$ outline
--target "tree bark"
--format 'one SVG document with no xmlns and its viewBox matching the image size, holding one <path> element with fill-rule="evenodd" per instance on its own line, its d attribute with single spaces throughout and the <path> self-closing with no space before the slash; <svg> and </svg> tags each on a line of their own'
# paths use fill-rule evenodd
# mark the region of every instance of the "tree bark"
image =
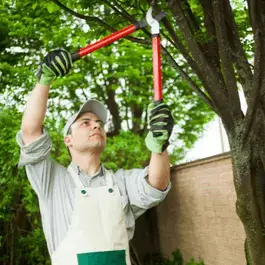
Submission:
<svg viewBox="0 0 265 265">
<path fill-rule="evenodd" d="M 263 217 L 264 205 L 264 199 L 263 192 L 260 192 L 260 187 L 265 188 L 261 181 L 264 180 L 265 173 L 263 165 L 259 156 L 259 147 L 253 139 L 247 139 L 246 141 L 242 141 L 242 137 L 240 137 L 241 132 L 240 128 L 236 128 L 235 133 L 228 133 L 231 150 L 234 172 L 234 181 L 237 198 L 236 205 L 236 211 L 243 224 L 247 239 L 245 245 L 246 257 L 248 264 L 255 265 L 265 265 L 265 242 Z"/>
<path fill-rule="evenodd" d="M 111 77 L 107 79 L 108 83 L 106 86 L 107 98 L 107 105 L 109 110 L 111 114 L 113 119 L 112 118 L 114 129 L 114 133 L 118 133 L 121 128 L 121 120 L 119 112 L 119 107 L 117 103 L 115 98 L 116 94 L 114 89 L 111 86 L 117 82 L 116 78 L 112 77 Z"/>
</svg>

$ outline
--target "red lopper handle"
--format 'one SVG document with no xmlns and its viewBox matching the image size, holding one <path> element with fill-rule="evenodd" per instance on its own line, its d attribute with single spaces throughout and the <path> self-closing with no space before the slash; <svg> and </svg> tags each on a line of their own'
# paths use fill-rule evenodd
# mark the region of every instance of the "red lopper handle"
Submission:
<svg viewBox="0 0 265 265">
<path fill-rule="evenodd" d="M 154 96 L 154 100 L 155 104 L 159 104 L 163 100 L 162 89 L 162 79 L 161 66 L 160 47 L 160 37 L 159 35 L 155 35 L 152 37 L 152 41 L 153 59 L 153 74 L 154 86 L 153 90 Z"/>
<path fill-rule="evenodd" d="M 118 31 L 113 33 L 106 37 L 94 43 L 90 44 L 71 54 L 72 60 L 73 62 L 78 60 L 82 57 L 99 49 L 112 43 L 117 40 L 130 34 L 137 30 L 137 25 L 132 24 Z"/>
</svg>

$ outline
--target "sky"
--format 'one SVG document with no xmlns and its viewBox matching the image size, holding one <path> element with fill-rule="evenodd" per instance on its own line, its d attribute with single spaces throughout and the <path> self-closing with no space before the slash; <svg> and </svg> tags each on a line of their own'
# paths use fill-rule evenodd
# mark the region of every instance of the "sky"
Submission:
<svg viewBox="0 0 265 265">
<path fill-rule="evenodd" d="M 208 157 L 230 151 L 229 145 L 226 133 L 223 126 L 220 118 L 216 117 L 215 119 L 206 125 L 203 135 L 200 139 L 198 139 L 193 148 L 189 150 L 185 157 L 181 163 L 189 162 Z M 241 103 L 241 108 L 244 114 L 245 112 L 246 114 L 247 106 L 242 90 L 239 90 L 239 94 Z"/>
<path fill-rule="evenodd" d="M 216 117 L 215 119 L 206 125 L 203 135 L 195 144 L 193 148 L 189 150 L 184 160 L 183 159 L 183 163 L 192 161 L 216 155 L 224 152 L 228 152 L 230 150 L 226 133 L 219 117 Z"/>
</svg>

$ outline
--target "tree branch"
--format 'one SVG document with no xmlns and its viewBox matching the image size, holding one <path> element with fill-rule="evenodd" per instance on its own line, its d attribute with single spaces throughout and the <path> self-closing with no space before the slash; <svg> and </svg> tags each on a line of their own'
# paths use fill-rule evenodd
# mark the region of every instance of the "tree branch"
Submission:
<svg viewBox="0 0 265 265">
<path fill-rule="evenodd" d="M 219 69 L 208 61 L 205 54 L 201 49 L 201 48 L 196 41 L 192 33 L 189 29 L 188 25 L 182 10 L 179 0 L 169 0 L 169 6 L 173 13 L 174 18 L 181 32 L 188 47 L 191 52 L 194 59 L 200 69 L 205 76 L 205 80 L 206 84 L 205 88 L 210 96 L 211 99 L 219 114 L 222 118 L 226 117 L 226 127 L 229 128 L 233 127 L 233 119 L 231 118 L 231 114 L 225 103 L 228 102 L 228 97 L 225 84 L 221 73 Z"/>
<path fill-rule="evenodd" d="M 180 75 L 190 86 L 196 94 L 204 100 L 209 107 L 211 109 L 218 114 L 218 111 L 209 97 L 197 86 L 183 70 L 176 62 L 166 48 L 161 45 L 161 49 L 164 55 L 165 53 L 166 57 L 171 65 L 178 71 Z M 119 8 L 123 11 L 118 13 L 121 15 L 126 17 L 125 18 L 130 20 L 133 24 L 134 23 L 136 22 L 134 18 L 132 18 L 119 4 Z M 142 30 L 150 39 L 151 35 L 150 33 L 147 29 L 142 29 Z M 192 64 L 192 58 L 186 53 L 187 56 Z M 200 72 L 198 67 L 195 68 Z M 173 30 L 171 27 L 171 32 L 173 32 Z M 114 6 L 110 4 L 110 7 Z M 183 52 L 185 48 L 183 46 Z M 194 62 L 194 68 L 196 64 Z M 169 22 L 167 25 L 170 26 Z M 117 5 L 117 3 L 115 0 L 114 3 L 115 1 Z M 202 73 L 201 76 L 203 76 Z"/>
<path fill-rule="evenodd" d="M 249 103 L 246 115 L 243 126 L 244 126 L 243 135 L 243 139 L 247 139 L 245 138 L 250 134 L 253 129 L 253 123 L 255 120 L 255 116 L 258 108 L 257 106 L 260 98 L 260 94 L 262 87 L 262 85 L 265 86 L 264 79 L 262 76 L 265 70 L 264 60 L 265 52 L 264 48 L 265 42 L 264 44 L 264 39 L 261 33 L 258 29 L 258 24 L 256 23 L 256 27 L 254 37 L 255 54 L 254 73 L 254 78 L 252 91 L 251 91 L 249 99 Z"/>
<path fill-rule="evenodd" d="M 260 32 L 261 36 L 261 41 L 263 41 L 263 44 L 261 44 L 261 48 L 264 49 L 265 28 L 265 18 L 264 14 L 265 12 L 265 8 L 264 1 L 259 0 L 253 1 L 248 1 L 248 6 L 249 14 L 254 35 L 254 42 L 255 40 L 255 35 L 257 31 Z M 262 85 L 260 88 L 260 96 L 261 106 L 264 113 L 265 113 L 265 89 L 264 78 L 265 73 L 261 71 L 262 79 Z M 261 54 L 260 56 L 265 56 Z"/>
<path fill-rule="evenodd" d="M 256 113 L 258 109 L 259 101 L 261 95 L 261 91 L 265 91 L 265 79 L 264 75 L 265 67 L 264 61 L 265 53 L 265 43 L 264 38 L 265 34 L 264 32 L 263 15 L 264 7 L 260 0 L 254 1 L 248 0 L 249 9 L 249 13 L 251 18 L 251 23 L 253 28 L 254 38 L 254 48 L 255 52 L 254 65 L 254 74 L 253 87 L 249 98 L 249 102 L 243 129 L 244 139 L 248 136 L 253 133 L 253 124 L 255 120 Z M 260 100 L 263 101 L 263 99 Z"/>
<path fill-rule="evenodd" d="M 189 65 L 197 75 L 201 81 L 204 87 L 206 87 L 206 82 L 204 74 L 203 74 L 198 66 L 193 59 L 189 54 L 184 46 L 181 42 L 179 38 L 175 32 L 169 21 L 165 18 L 163 21 L 165 27 L 172 38 L 172 40 L 165 34 L 163 34 L 168 41 L 177 49 L 179 50 L 182 55 L 183 55 Z M 211 102 L 210 98 L 209 99 Z"/>
<path fill-rule="evenodd" d="M 226 31 L 226 26 L 224 18 L 224 8 L 222 0 L 213 0 L 213 9 L 215 21 L 216 32 L 217 40 L 219 48 L 219 53 L 221 61 L 221 67 L 228 94 L 228 101 L 233 114 L 233 118 L 237 120 L 242 119 L 242 114 L 240 101 L 237 86 L 231 53 L 230 48 L 228 44 L 228 39 Z"/>
<path fill-rule="evenodd" d="M 163 23 L 167 31 L 170 35 L 172 39 L 168 38 L 170 37 L 163 33 L 161 34 L 177 49 L 178 49 L 183 56 L 187 61 L 188 63 L 192 68 L 200 77 L 200 75 L 204 76 L 203 75 L 198 73 L 201 73 L 200 70 L 197 65 L 193 59 L 189 54 L 185 47 L 180 40 L 175 31 L 170 23 L 168 19 L 164 18 Z"/>
<path fill-rule="evenodd" d="M 117 78 L 116 78 L 113 76 L 109 77 L 108 77 L 105 83 L 106 90 L 106 94 L 108 99 L 107 102 L 108 110 L 109 110 L 111 114 L 113 119 L 112 119 L 114 127 L 114 132 L 116 132 L 118 133 L 121 128 L 121 118 L 119 114 L 119 108 L 117 102 L 115 98 L 115 91 L 112 87 L 112 85 L 117 83 Z"/>
<path fill-rule="evenodd" d="M 257 17 L 256 12 L 258 12 L 262 10 L 258 8 L 261 8 L 261 5 L 260 0 L 247 0 L 248 6 L 249 16 L 251 25 L 253 29 L 253 31 L 256 27 L 257 20 L 256 22 Z"/>
<path fill-rule="evenodd" d="M 71 9 L 66 6 L 59 1 L 57 0 L 50 0 L 53 2 L 58 6 L 64 10 L 68 13 L 78 18 L 88 21 L 97 23 L 101 25 L 104 25 L 105 28 L 111 29 L 113 28 L 102 20 L 97 17 L 93 16 L 88 16 L 78 13 Z"/>
<path fill-rule="evenodd" d="M 116 32 L 117 30 L 102 20 L 97 17 L 83 15 L 72 10 L 67 7 L 57 0 L 50 0 L 67 12 L 72 15 L 76 17 L 84 20 L 87 22 L 91 22 L 96 23 L 102 26 L 106 29 L 112 32 Z M 124 38 L 133 42 L 138 43 L 145 45 L 147 45 L 149 44 L 146 40 L 132 37 L 128 36 L 124 37 Z"/>
<path fill-rule="evenodd" d="M 128 20 L 132 23 L 134 24 L 138 21 L 136 20 L 116 1 L 114 0 L 112 2 L 116 5 L 114 5 L 108 1 L 105 1 L 106 4 L 110 7 L 117 13 L 123 17 L 127 20 Z M 117 6 L 118 8 L 115 7 Z"/>
<path fill-rule="evenodd" d="M 249 101 L 249 93 L 253 83 L 253 74 L 252 74 L 250 65 L 248 62 L 247 57 L 242 45 L 238 32 L 237 26 L 234 18 L 232 9 L 230 3 L 229 5 L 229 0 L 225 0 L 224 4 L 227 29 L 228 39 L 232 52 L 238 75 L 242 85 L 245 97 L 247 102 Z"/>
<path fill-rule="evenodd" d="M 177 64 L 177 63 L 168 51 L 162 46 L 161 47 L 162 53 L 165 54 L 170 64 L 178 71 L 180 75 L 187 83 L 196 94 L 208 105 L 210 109 L 211 109 L 218 115 L 220 115 L 217 108 L 214 105 L 214 104 L 208 96 L 199 88 L 185 72 L 181 67 L 181 66 Z"/>
<path fill-rule="evenodd" d="M 191 10 L 189 2 L 186 0 L 185 1 L 185 3 L 184 0 L 182 2 L 182 6 L 184 6 L 183 11 L 187 20 L 189 27 L 193 33 L 194 33 L 200 30 L 200 28 L 196 21 L 196 19 Z"/>
<path fill-rule="evenodd" d="M 215 27 L 213 10 L 211 0 L 203 0 L 201 4 L 203 9 L 204 15 L 204 23 L 207 34 L 207 38 L 208 38 L 207 42 L 203 44 L 204 49 L 207 57 L 211 60 L 211 63 L 217 67 L 219 69 L 221 68 L 220 63 L 220 61 L 218 49 L 218 45 L 216 37 L 216 31 Z"/>
<path fill-rule="evenodd" d="M 210 108 L 218 114 L 219 114 L 217 109 L 214 105 L 214 104 L 211 100 L 189 77 L 183 70 L 176 62 L 167 50 L 167 49 L 161 46 L 161 50 L 166 56 L 169 61 L 170 64 L 179 72 L 181 77 L 188 83 L 195 93 L 199 95 L 206 103 Z M 96 17 L 86 16 L 78 13 L 74 11 L 63 5 L 63 4 L 56 0 L 51 0 L 59 6 L 64 10 L 73 15 L 79 18 L 83 19 L 87 21 L 91 21 L 99 24 L 113 32 L 116 31 L 116 30 L 102 20 Z M 134 23 L 137 21 L 116 1 L 114 1 L 117 6 L 118 6 L 119 10 L 112 4 L 110 2 L 106 2 L 112 9 L 127 20 L 128 20 L 132 23 Z M 150 42 L 141 39 L 129 37 L 125 37 L 128 39 L 134 42 L 141 43 L 141 44 L 150 45 Z M 193 64 L 199 74 L 200 68 L 198 67 L 196 68 L 196 64 L 188 54 L 186 52 L 187 58 L 189 58 L 189 62 L 194 62 Z M 152 37 L 149 31 L 143 28 L 142 30 L 148 37 Z M 204 76 L 201 72 L 200 77 Z"/>
</svg>

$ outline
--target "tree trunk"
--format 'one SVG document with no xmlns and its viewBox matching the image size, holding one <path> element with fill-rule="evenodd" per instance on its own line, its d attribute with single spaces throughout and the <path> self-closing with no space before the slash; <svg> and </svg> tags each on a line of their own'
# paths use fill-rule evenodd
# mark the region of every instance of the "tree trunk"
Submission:
<svg viewBox="0 0 265 265">
<path fill-rule="evenodd" d="M 247 243 L 247 239 L 245 239 L 244 249 L 246 260 L 246 265 L 251 265 L 251 262 L 250 258 L 249 251 Z"/>
<path fill-rule="evenodd" d="M 265 211 L 264 202 L 265 204 L 264 195 L 264 183 L 265 174 L 264 167 L 261 161 L 260 156 L 259 146 L 256 142 L 247 139 L 243 140 L 240 133 L 228 136 L 231 149 L 234 173 L 234 182 L 237 196 L 236 207 L 236 211 L 243 224 L 247 239 L 245 243 L 245 249 L 247 264 L 254 265 L 265 265 L 265 246 L 264 223 L 264 209 Z M 263 141 L 265 140 L 261 139 L 259 140 Z"/>
</svg>

